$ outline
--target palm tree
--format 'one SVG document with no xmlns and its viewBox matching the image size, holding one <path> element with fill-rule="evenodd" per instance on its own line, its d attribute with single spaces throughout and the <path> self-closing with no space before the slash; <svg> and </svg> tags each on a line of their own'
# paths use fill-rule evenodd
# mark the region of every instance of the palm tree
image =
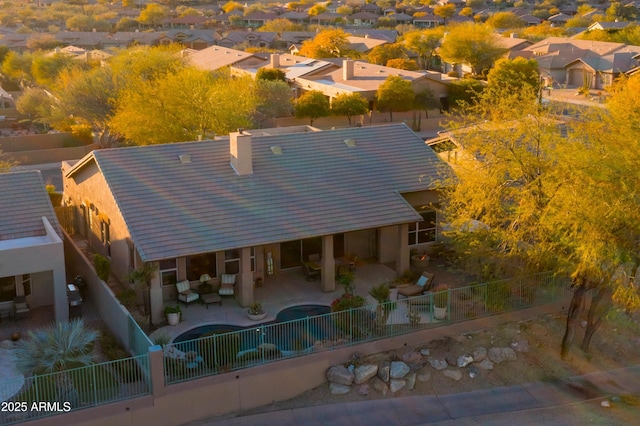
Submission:
<svg viewBox="0 0 640 426">
<path fill-rule="evenodd" d="M 56 394 L 65 401 L 72 401 L 78 398 L 72 379 L 64 371 L 74 368 L 90 365 L 94 363 L 93 347 L 96 340 L 99 336 L 99 332 L 86 327 L 82 319 L 75 319 L 69 322 L 61 322 L 49 327 L 28 332 L 27 338 L 20 340 L 15 351 L 17 367 L 25 374 L 31 374 L 35 376 L 50 373 L 62 373 L 56 375 L 55 380 Z"/>
<path fill-rule="evenodd" d="M 148 263 L 144 263 L 142 269 L 130 271 L 126 278 L 134 282 L 142 289 L 143 295 L 144 311 L 145 315 L 150 315 L 150 290 L 151 280 L 155 271 L 156 271 L 157 267 L 155 264 L 147 262 Z"/>
</svg>

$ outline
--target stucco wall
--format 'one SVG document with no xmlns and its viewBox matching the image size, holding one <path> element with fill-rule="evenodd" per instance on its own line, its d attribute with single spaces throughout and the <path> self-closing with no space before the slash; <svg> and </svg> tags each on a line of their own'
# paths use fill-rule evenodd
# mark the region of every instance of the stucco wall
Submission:
<svg viewBox="0 0 640 426">
<path fill-rule="evenodd" d="M 111 268 L 114 275 L 119 278 L 124 277 L 129 271 L 129 246 L 126 241 L 130 236 L 122 216 L 104 178 L 99 172 L 95 163 L 91 162 L 86 165 L 71 178 L 66 178 L 65 175 L 69 168 L 69 164 L 63 163 L 63 202 L 67 205 L 73 205 L 76 210 L 77 231 L 84 236 L 85 223 L 83 210 L 80 206 L 84 203 L 88 212 L 92 217 L 92 234 L 89 239 L 92 247 L 99 253 L 107 255 L 106 248 L 100 240 L 100 219 L 106 217 L 109 221 L 111 248 Z M 95 207 L 91 211 L 91 204 Z"/>
</svg>

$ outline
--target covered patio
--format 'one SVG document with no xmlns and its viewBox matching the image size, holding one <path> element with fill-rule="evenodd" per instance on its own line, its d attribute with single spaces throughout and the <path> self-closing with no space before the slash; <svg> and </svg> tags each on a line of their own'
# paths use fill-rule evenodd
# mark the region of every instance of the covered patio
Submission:
<svg viewBox="0 0 640 426">
<path fill-rule="evenodd" d="M 312 304 L 329 305 L 344 293 L 342 286 L 338 285 L 334 291 L 324 293 L 321 288 L 321 280 L 307 281 L 301 268 L 281 271 L 265 280 L 261 287 L 254 288 L 254 297 L 256 302 L 260 302 L 267 315 L 261 322 L 254 322 L 247 317 L 247 308 L 242 307 L 235 299 L 229 296 L 223 296 L 221 305 L 213 304 L 206 306 L 197 302 L 188 305 L 180 304 L 182 315 L 182 321 L 176 326 L 164 326 L 152 333 L 151 340 L 163 334 L 172 339 L 193 328 L 207 324 L 226 324 L 242 326 L 247 326 L 275 320 L 277 314 L 285 308 L 297 305 Z M 368 303 L 374 305 L 375 301 L 368 293 L 371 288 L 385 282 L 391 283 L 396 277 L 396 272 L 388 266 L 371 262 L 359 261 L 355 273 L 355 293 L 366 298 Z M 165 306 L 174 306 L 178 301 L 165 301 Z M 392 289 L 392 298 L 395 299 L 395 289 Z"/>
</svg>

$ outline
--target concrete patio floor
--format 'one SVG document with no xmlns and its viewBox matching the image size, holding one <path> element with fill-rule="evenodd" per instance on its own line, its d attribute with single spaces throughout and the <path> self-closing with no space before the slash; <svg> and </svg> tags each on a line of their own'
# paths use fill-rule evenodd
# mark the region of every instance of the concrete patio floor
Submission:
<svg viewBox="0 0 640 426">
<path fill-rule="evenodd" d="M 182 321 L 176 326 L 164 326 L 153 332 L 150 337 L 152 341 L 159 336 L 166 336 L 172 339 L 193 328 L 208 324 L 225 324 L 243 326 L 250 326 L 260 323 L 273 321 L 278 313 L 285 308 L 297 305 L 310 304 L 329 305 L 344 293 L 344 288 L 336 282 L 336 290 L 332 292 L 322 292 L 320 281 L 306 281 L 302 270 L 296 269 L 281 272 L 265 280 L 262 286 L 254 289 L 254 300 L 261 303 L 267 315 L 264 319 L 257 323 L 249 319 L 247 315 L 247 309 L 240 306 L 236 300 L 228 296 L 222 298 L 222 306 L 213 303 L 207 307 L 197 302 L 192 303 L 187 308 L 181 303 Z M 395 271 L 385 265 L 370 263 L 363 263 L 358 265 L 355 274 L 355 293 L 366 298 L 368 304 L 376 304 L 375 300 L 368 295 L 368 291 L 373 287 L 385 282 L 392 282 L 396 276 Z M 165 305 L 176 305 L 175 301 L 165 301 Z M 392 299 L 395 299 L 395 294 L 392 289 Z"/>
</svg>

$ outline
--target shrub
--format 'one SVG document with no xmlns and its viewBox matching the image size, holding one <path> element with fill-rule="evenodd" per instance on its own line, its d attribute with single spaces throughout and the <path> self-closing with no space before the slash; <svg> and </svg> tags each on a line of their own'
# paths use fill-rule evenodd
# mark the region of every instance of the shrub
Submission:
<svg viewBox="0 0 640 426">
<path fill-rule="evenodd" d="M 237 356 L 240 351 L 240 336 L 236 333 L 229 334 L 229 331 L 218 331 L 204 334 L 202 339 L 198 341 L 199 349 L 199 353 L 202 355 L 204 363 L 210 368 L 215 368 L 226 369 L 231 368 L 236 364 Z"/>
<path fill-rule="evenodd" d="M 345 311 L 346 310 L 359 308 L 365 306 L 366 301 L 363 297 L 345 293 L 343 296 L 333 301 L 331 305 L 331 308 L 333 312 Z"/>
<path fill-rule="evenodd" d="M 110 260 L 100 254 L 96 254 L 94 258 L 94 266 L 97 274 L 100 279 L 106 282 L 108 280 L 110 273 Z"/>
<path fill-rule="evenodd" d="M 131 289 L 126 289 L 119 291 L 116 295 L 116 296 L 120 303 L 127 307 L 135 305 L 135 304 L 137 297 L 135 290 Z"/>
</svg>

